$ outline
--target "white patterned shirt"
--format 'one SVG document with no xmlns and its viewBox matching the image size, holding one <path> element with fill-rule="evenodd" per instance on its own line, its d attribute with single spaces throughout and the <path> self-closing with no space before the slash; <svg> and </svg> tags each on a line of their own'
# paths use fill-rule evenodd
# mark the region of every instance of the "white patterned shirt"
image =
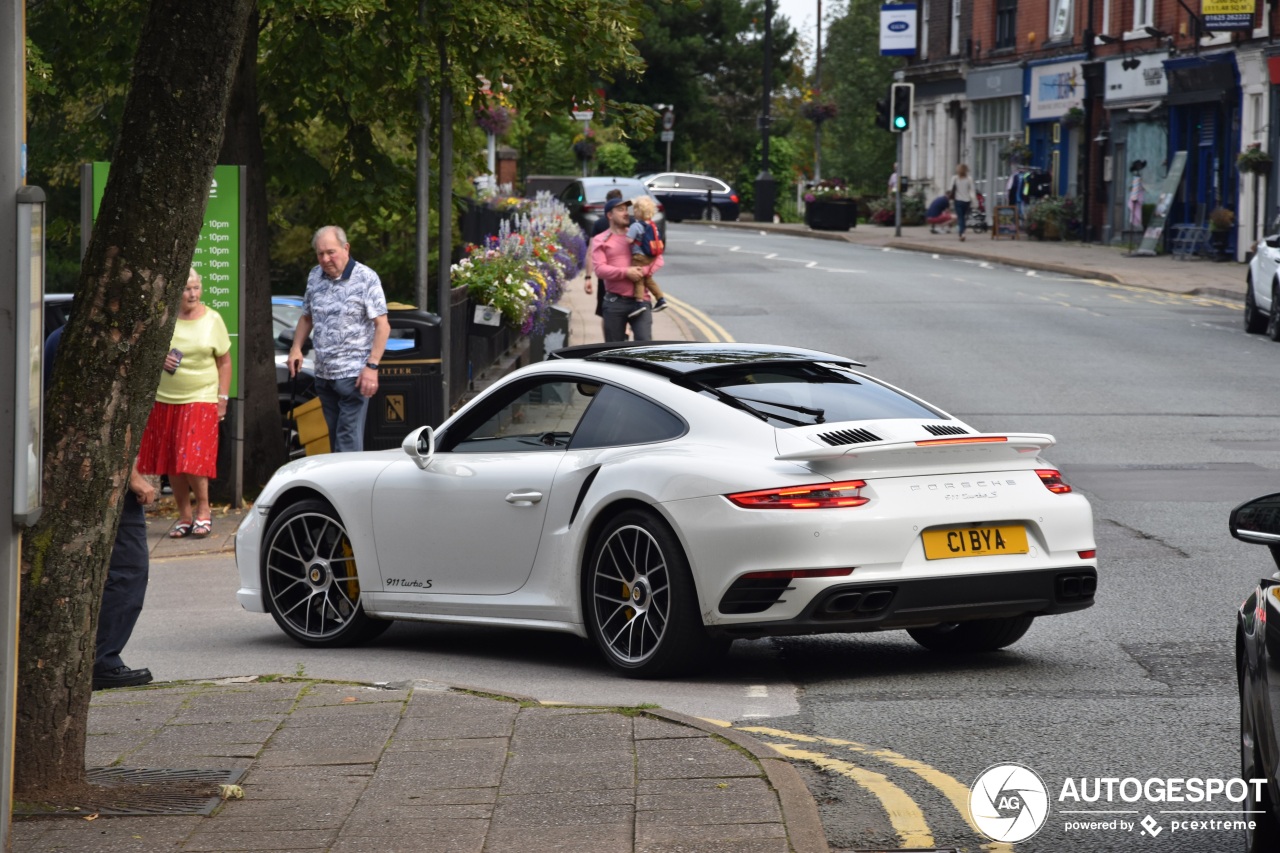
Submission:
<svg viewBox="0 0 1280 853">
<path fill-rule="evenodd" d="M 309 274 L 303 302 L 303 313 L 312 318 L 313 328 L 311 334 L 316 377 L 333 380 L 357 376 L 370 357 L 375 330 L 374 319 L 387 313 L 386 299 L 378 275 L 367 266 L 351 259 L 338 280 L 328 279 L 318 264 Z"/>
</svg>

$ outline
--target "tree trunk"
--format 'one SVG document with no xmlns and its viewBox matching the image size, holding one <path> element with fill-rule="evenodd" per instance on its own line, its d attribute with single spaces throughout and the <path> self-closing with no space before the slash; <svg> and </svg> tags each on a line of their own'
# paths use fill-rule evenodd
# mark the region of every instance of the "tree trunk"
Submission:
<svg viewBox="0 0 1280 853">
<path fill-rule="evenodd" d="M 219 163 L 246 167 L 245 215 L 242 248 L 245 260 L 244 321 L 240 336 L 242 404 L 244 411 L 244 486 L 255 493 L 287 459 L 278 400 L 271 305 L 270 256 L 265 156 L 261 137 L 257 86 L 258 32 L 259 17 L 256 6 L 250 18 L 227 113 L 225 133 Z M 219 500 L 231 499 L 224 480 L 210 483 Z M 224 470 L 220 453 L 219 469 Z"/>
<path fill-rule="evenodd" d="M 23 538 L 15 778 L 19 794 L 46 791 L 82 782 L 97 614 L 128 475 L 151 406 L 200 228 L 220 141 L 233 72 L 238 61 L 252 0 L 152 0 L 139 45 L 116 152 L 92 239 L 83 262 L 75 299 L 76 311 L 63 336 L 46 411 L 43 518 Z"/>
</svg>

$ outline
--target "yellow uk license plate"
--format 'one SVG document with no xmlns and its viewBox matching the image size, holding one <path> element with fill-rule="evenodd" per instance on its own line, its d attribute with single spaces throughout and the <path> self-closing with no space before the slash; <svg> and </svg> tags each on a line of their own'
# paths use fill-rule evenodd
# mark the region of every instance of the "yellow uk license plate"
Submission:
<svg viewBox="0 0 1280 853">
<path fill-rule="evenodd" d="M 1024 554 L 1028 552 L 1028 542 L 1025 529 L 1022 525 L 980 526 L 925 531 L 921 534 L 926 558 L 932 560 L 937 559 L 1008 554 Z"/>
</svg>

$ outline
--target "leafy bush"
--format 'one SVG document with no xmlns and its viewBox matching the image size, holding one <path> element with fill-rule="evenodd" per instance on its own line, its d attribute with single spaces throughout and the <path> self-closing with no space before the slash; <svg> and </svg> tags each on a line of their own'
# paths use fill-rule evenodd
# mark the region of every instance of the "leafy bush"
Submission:
<svg viewBox="0 0 1280 853">
<path fill-rule="evenodd" d="M 629 176 L 635 173 L 637 161 L 626 144 L 616 142 L 600 143 L 596 151 L 596 173 L 603 176 Z"/>
<path fill-rule="evenodd" d="M 1026 215 L 1026 229 L 1029 235 L 1044 240 L 1060 240 L 1079 236 L 1082 228 L 1082 206 L 1079 199 L 1073 196 L 1048 197 L 1028 208 Z"/>
</svg>

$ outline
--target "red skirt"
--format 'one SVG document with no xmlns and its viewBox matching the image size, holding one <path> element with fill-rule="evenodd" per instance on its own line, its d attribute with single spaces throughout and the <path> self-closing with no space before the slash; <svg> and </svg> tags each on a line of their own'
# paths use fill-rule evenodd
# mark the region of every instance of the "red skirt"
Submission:
<svg viewBox="0 0 1280 853">
<path fill-rule="evenodd" d="M 218 404 L 209 403 L 169 404 L 155 401 L 142 437 L 139 453 L 138 466 L 141 473 L 153 475 L 185 474 L 211 478 L 216 477 L 218 442 Z"/>
</svg>

